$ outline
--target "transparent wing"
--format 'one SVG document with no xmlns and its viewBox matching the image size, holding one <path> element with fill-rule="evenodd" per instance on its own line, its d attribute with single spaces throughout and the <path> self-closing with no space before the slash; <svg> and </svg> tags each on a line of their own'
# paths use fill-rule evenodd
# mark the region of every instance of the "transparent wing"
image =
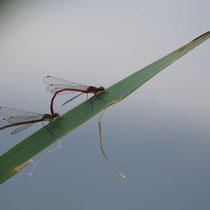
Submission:
<svg viewBox="0 0 210 210">
<path fill-rule="evenodd" d="M 68 94 L 75 93 L 76 90 L 87 90 L 89 86 L 78 83 L 72 82 L 58 78 L 50 76 L 45 76 L 43 80 L 46 84 L 48 84 L 47 90 L 51 92 L 53 94 L 58 91 L 64 89 L 77 89 L 74 91 L 65 91 L 58 94 Z"/>
<path fill-rule="evenodd" d="M 43 81 L 45 82 L 43 83 L 49 84 L 47 85 L 54 84 L 66 85 L 77 86 L 86 86 L 82 84 L 69 81 L 59 78 L 51 76 L 47 76 L 45 77 L 44 77 Z"/>
<path fill-rule="evenodd" d="M 48 85 L 47 90 L 51 93 L 53 94 L 58 91 L 64 89 L 70 89 L 73 87 L 65 85 L 60 85 L 50 84 L 52 85 Z M 63 95 L 72 94 L 76 92 L 74 91 L 62 91 L 64 92 L 60 92 L 59 95 Z"/>
<path fill-rule="evenodd" d="M 9 125 L 16 123 L 19 123 L 28 121 L 32 121 L 42 119 L 44 115 L 42 114 L 20 110 L 14 108 L 4 107 L 0 107 L 0 115 L 1 115 L 6 117 L 2 119 L 0 121 L 0 127 L 6 126 Z M 31 122 L 30 124 L 26 124 L 22 125 L 14 130 L 13 130 L 11 134 L 13 135 L 18 133 L 30 127 L 35 123 Z"/>
<path fill-rule="evenodd" d="M 33 123 L 25 125 L 19 127 L 15 129 L 11 132 L 11 135 L 14 135 L 23 131 L 27 129 L 33 125 Z"/>
<path fill-rule="evenodd" d="M 43 114 L 37 114 L 35 115 L 30 116 L 28 115 L 19 115 L 13 116 L 7 119 L 8 124 L 10 124 L 22 122 L 29 121 L 38 120 L 43 118 Z"/>
<path fill-rule="evenodd" d="M 8 123 L 8 119 L 6 118 L 4 118 L 0 120 L 0 126 L 2 127 L 7 125 Z"/>
<path fill-rule="evenodd" d="M 82 86 L 78 87 L 74 86 L 60 85 L 52 84 L 48 86 L 47 89 L 49 91 L 53 94 L 58 91 L 60 90 L 67 89 L 76 89 L 74 90 L 66 90 L 59 93 L 57 94 L 62 95 L 72 94 L 74 93 L 81 90 L 87 90 L 88 87 L 86 86 L 80 87 Z"/>
<path fill-rule="evenodd" d="M 0 109 L 0 115 L 5 117 L 9 117 L 19 115 L 23 115 L 21 116 L 26 115 L 30 116 L 37 115 L 40 113 L 29 112 L 13 108 L 12 108 L 1 106 Z"/>
</svg>

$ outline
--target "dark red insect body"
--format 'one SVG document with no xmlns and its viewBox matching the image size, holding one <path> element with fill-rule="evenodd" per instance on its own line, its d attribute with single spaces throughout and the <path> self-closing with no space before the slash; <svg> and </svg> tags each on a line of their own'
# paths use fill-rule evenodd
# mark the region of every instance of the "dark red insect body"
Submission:
<svg viewBox="0 0 210 210">
<path fill-rule="evenodd" d="M 0 120 L 0 126 L 1 124 L 0 130 L 1 130 L 12 127 L 20 126 L 20 127 L 15 129 L 11 134 L 16 134 L 28 128 L 34 124 L 35 123 L 46 121 L 51 121 L 55 118 L 59 117 L 59 114 L 55 113 L 53 114 L 55 115 L 47 114 L 43 114 L 31 112 L 20 110 L 14 108 L 4 107 L 0 107 L 0 115 L 5 117 L 7 117 Z"/>
<path fill-rule="evenodd" d="M 82 90 L 78 89 L 68 88 L 62 89 L 58 91 L 56 91 L 51 100 L 51 103 L 50 108 L 52 116 L 54 116 L 55 115 L 53 107 L 55 98 L 57 95 L 58 94 L 65 91 L 72 91 L 84 93 L 92 93 L 96 95 L 96 94 L 100 92 L 104 92 L 105 90 L 105 88 L 104 87 L 100 87 L 98 88 L 93 86 L 89 86 L 86 90 Z"/>
</svg>

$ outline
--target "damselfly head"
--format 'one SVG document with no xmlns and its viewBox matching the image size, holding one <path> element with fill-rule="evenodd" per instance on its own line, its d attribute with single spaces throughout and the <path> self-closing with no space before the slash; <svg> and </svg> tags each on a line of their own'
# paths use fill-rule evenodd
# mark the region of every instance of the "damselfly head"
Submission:
<svg viewBox="0 0 210 210">
<path fill-rule="evenodd" d="M 60 115 L 57 113 L 52 114 L 54 115 L 49 114 L 45 114 L 43 118 L 45 119 L 43 120 L 49 120 L 50 121 L 54 119 L 54 118 L 58 118 Z"/>
<path fill-rule="evenodd" d="M 105 90 L 105 88 L 101 86 L 102 87 L 97 88 L 100 90 L 98 91 L 104 92 Z"/>
<path fill-rule="evenodd" d="M 43 119 L 44 120 L 49 121 L 53 119 L 53 115 L 49 114 L 44 114 Z"/>
<path fill-rule="evenodd" d="M 54 116 L 52 117 L 57 118 L 60 116 L 58 113 L 54 113 Z"/>
</svg>

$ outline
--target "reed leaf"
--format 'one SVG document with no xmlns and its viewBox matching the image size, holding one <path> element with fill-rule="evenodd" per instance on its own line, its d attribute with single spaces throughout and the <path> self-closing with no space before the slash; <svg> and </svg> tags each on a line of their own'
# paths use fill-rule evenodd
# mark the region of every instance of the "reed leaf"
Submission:
<svg viewBox="0 0 210 210">
<path fill-rule="evenodd" d="M 97 95 L 99 96 L 92 99 L 93 107 L 91 106 L 90 99 L 85 101 L 69 111 L 64 114 L 59 118 L 53 121 L 55 123 L 51 123 L 43 127 L 25 139 L 2 155 L 0 157 L 0 184 L 4 182 L 12 176 L 20 171 L 20 170 L 31 162 L 30 159 L 67 134 L 77 127 L 91 118 L 97 114 L 101 111 L 108 105 L 115 101 L 120 101 L 126 97 L 162 70 L 178 59 L 197 46 L 206 40 L 210 37 L 210 31 L 209 31 L 171 53 L 136 72 L 106 89 L 105 94 L 101 93 Z M 52 134 L 49 130 L 53 131 L 53 136 Z"/>
</svg>

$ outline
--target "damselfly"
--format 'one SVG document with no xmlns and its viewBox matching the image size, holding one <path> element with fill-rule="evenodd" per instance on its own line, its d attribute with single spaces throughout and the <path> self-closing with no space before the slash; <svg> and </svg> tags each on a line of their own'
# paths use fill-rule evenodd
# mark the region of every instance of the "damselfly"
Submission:
<svg viewBox="0 0 210 210">
<path fill-rule="evenodd" d="M 79 94 L 65 102 L 63 105 L 64 105 L 76 98 L 84 93 L 89 94 L 87 93 L 92 93 L 95 95 L 101 92 L 103 93 L 105 92 L 105 88 L 104 87 L 100 87 L 98 88 L 93 86 L 89 86 L 78 83 L 71 82 L 63 79 L 58 78 L 51 76 L 46 76 L 45 78 L 44 76 L 44 81 L 48 86 L 47 85 L 47 90 L 54 94 L 51 100 L 50 110 L 52 115 L 56 114 L 54 112 L 53 106 L 55 98 L 58 94 L 69 94 L 77 92 L 81 92 Z"/>
<path fill-rule="evenodd" d="M 54 115 L 48 114 L 43 114 L 31 112 L 29 112 L 13 108 L 5 107 L 0 107 L 0 116 L 6 117 L 0 120 L 0 130 L 1 130 L 12 127 L 19 126 L 20 126 L 11 132 L 11 135 L 13 135 L 25 130 L 30 127 L 35 123 L 46 121 L 51 121 L 55 118 L 58 118 L 60 114 L 54 113 Z"/>
</svg>

